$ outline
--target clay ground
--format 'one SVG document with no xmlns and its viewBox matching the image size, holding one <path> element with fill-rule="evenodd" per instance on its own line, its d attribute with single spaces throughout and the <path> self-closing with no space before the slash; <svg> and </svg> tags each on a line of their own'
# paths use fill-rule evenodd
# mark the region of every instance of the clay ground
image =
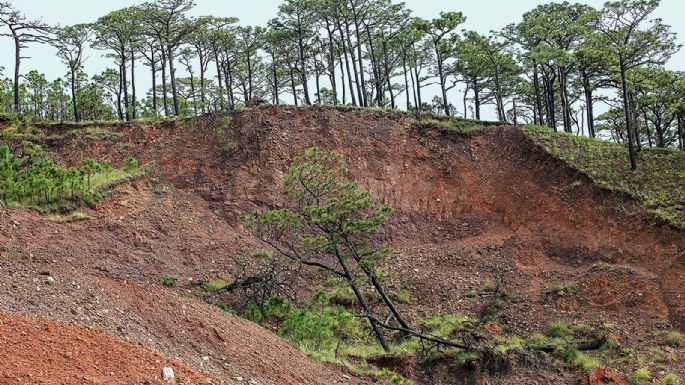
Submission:
<svg viewBox="0 0 685 385">
<path fill-rule="evenodd" d="M 433 129 L 417 129 L 409 116 L 394 113 L 316 108 L 279 107 L 243 112 L 230 118 L 216 116 L 185 123 L 115 125 L 108 128 L 124 132 L 123 139 L 102 142 L 75 135 L 48 142 L 48 151 L 63 164 L 79 162 L 82 158 L 109 159 L 113 164 L 130 155 L 151 167 L 150 177 L 118 186 L 115 193 L 87 212 L 91 220 L 57 225 L 29 209 L 3 209 L 0 213 L 0 310 L 93 327 L 149 348 L 196 370 L 225 381 L 256 380 L 263 384 L 324 384 L 357 382 L 341 369 L 312 362 L 294 347 L 258 326 L 238 319 L 201 300 L 198 285 L 208 278 L 234 278 L 238 273 L 237 259 L 262 247 L 243 227 L 239 217 L 257 207 L 276 207 L 283 203 L 282 178 L 293 156 L 313 144 L 343 153 L 351 175 L 379 201 L 392 204 L 396 211 L 383 237 L 397 250 L 385 267 L 394 273 L 389 280 L 390 290 L 410 290 L 413 299 L 402 308 L 416 317 L 450 312 L 476 316 L 488 298 L 464 296 L 471 290 L 480 292 L 487 281 L 503 280 L 512 299 L 503 304 L 497 318 L 512 333 L 524 335 L 544 330 L 548 323 L 559 319 L 598 326 L 612 324 L 622 345 L 637 348 L 637 354 L 647 355 L 660 342 L 653 332 L 685 327 L 685 235 L 647 216 L 638 205 L 591 184 L 586 178 L 545 153 L 514 127 L 493 127 L 472 135 L 449 134 Z M 490 383 L 578 383 L 576 374 L 557 370 L 544 362 L 532 373 L 524 367 L 505 379 L 489 379 Z M 174 291 L 158 284 L 164 274 L 179 274 L 182 278 Z M 677 361 L 652 371 L 666 370 L 685 378 L 685 369 Z M 550 294 L 552 287 L 561 284 L 578 286 L 576 293 Z M 49 134 L 62 134 L 74 127 L 49 127 Z M 236 144 L 234 152 L 226 151 L 228 139 Z M 682 359 L 683 350 L 672 352 Z"/>
</svg>

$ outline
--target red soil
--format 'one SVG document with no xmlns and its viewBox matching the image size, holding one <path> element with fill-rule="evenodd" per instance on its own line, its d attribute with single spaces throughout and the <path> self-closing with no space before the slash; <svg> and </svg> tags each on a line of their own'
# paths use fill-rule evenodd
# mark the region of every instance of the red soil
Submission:
<svg viewBox="0 0 685 385">
<path fill-rule="evenodd" d="M 200 374 L 192 370 L 185 365 L 170 360 L 139 345 L 122 341 L 101 331 L 50 321 L 33 320 L 23 316 L 15 316 L 0 312 L 0 383 L 4 385 L 26 384 L 39 385 L 52 385 L 63 384 L 76 385 L 107 384 L 111 385 L 150 384 L 214 384 L 223 383 L 205 374 Z M 175 382 L 163 381 L 162 370 L 166 366 L 174 369 Z"/>
</svg>

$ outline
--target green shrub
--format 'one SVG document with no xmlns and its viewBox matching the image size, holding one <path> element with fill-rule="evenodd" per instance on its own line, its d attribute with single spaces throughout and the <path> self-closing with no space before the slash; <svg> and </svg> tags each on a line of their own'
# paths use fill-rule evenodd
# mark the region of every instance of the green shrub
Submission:
<svg viewBox="0 0 685 385">
<path fill-rule="evenodd" d="M 658 385 L 678 385 L 679 383 L 678 378 L 673 374 L 668 374 L 658 382 Z"/>
<path fill-rule="evenodd" d="M 293 309 L 284 320 L 278 334 L 297 345 L 315 359 L 322 360 L 331 360 L 335 358 L 335 352 L 341 342 L 359 340 L 367 336 L 358 317 L 346 310 L 340 306 L 328 306 L 319 299 L 315 299 L 306 309 Z"/>
<path fill-rule="evenodd" d="M 549 336 L 557 338 L 565 338 L 569 336 L 572 332 L 568 325 L 563 321 L 560 320 L 552 322 L 548 325 L 547 333 Z"/>
<path fill-rule="evenodd" d="M 264 305 L 264 314 L 266 318 L 275 320 L 279 323 L 285 320 L 290 315 L 293 310 L 293 307 L 289 300 L 284 297 L 280 296 L 274 296 L 269 299 Z"/>
<path fill-rule="evenodd" d="M 483 285 L 483 286 L 482 290 L 485 292 L 495 292 L 496 288 L 496 286 L 493 282 L 488 280 Z"/>
<path fill-rule="evenodd" d="M 222 152 L 225 157 L 229 157 L 234 154 L 237 149 L 237 143 L 232 139 L 228 138 L 225 143 Z"/>
<path fill-rule="evenodd" d="M 254 301 L 250 301 L 246 306 L 242 313 L 239 315 L 243 318 L 259 324 L 263 324 L 265 320 L 264 315 L 258 305 Z"/>
<path fill-rule="evenodd" d="M 329 294 L 329 299 L 330 303 L 336 305 L 349 306 L 353 306 L 357 301 L 356 295 L 351 287 L 347 285 L 335 287 Z"/>
<path fill-rule="evenodd" d="M 478 293 L 474 290 L 471 290 L 467 292 L 466 291 L 465 296 L 468 298 L 473 298 L 477 297 Z"/>
<path fill-rule="evenodd" d="M 601 362 L 599 360 L 589 356 L 587 354 L 579 352 L 572 361 L 572 365 L 573 364 L 585 372 L 589 372 L 590 370 L 601 366 Z"/>
<path fill-rule="evenodd" d="M 635 385 L 646 385 L 650 383 L 651 383 L 651 378 L 652 378 L 651 374 L 649 370 L 645 368 L 640 368 L 636 370 L 635 371 L 631 377 L 631 383 Z"/>
<path fill-rule="evenodd" d="M 222 310 L 233 315 L 237 315 L 237 312 L 229 307 L 228 305 L 223 302 L 219 302 L 218 307 Z"/>
<path fill-rule="evenodd" d="M 171 287 L 175 286 L 176 282 L 180 279 L 180 275 L 165 275 L 161 280 L 161 284 L 166 287 Z"/>
<path fill-rule="evenodd" d="M 685 335 L 677 331 L 668 331 L 664 337 L 664 341 L 666 345 L 676 348 L 685 346 Z"/>
<path fill-rule="evenodd" d="M 412 300 L 412 296 L 411 292 L 407 289 L 402 289 L 397 292 L 393 292 L 390 294 L 393 300 L 394 300 L 399 303 L 403 304 L 407 304 L 411 302 Z"/>
<path fill-rule="evenodd" d="M 127 169 L 135 169 L 139 167 L 139 163 L 137 159 L 133 157 L 128 157 L 124 162 L 124 168 Z"/>
</svg>

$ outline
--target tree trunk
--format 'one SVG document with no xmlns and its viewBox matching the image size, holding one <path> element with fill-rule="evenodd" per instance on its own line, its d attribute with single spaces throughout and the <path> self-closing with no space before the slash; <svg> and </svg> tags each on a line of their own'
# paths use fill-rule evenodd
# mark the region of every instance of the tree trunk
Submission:
<svg viewBox="0 0 685 385">
<path fill-rule="evenodd" d="M 71 85 L 72 103 L 74 115 L 75 122 L 79 122 L 80 121 L 79 116 L 77 99 L 76 92 L 76 80 L 75 69 L 71 67 Z"/>
<path fill-rule="evenodd" d="M 305 50 L 303 38 L 303 33 L 301 30 L 301 26 L 299 18 L 298 21 L 298 37 L 299 57 L 301 69 L 300 74 L 300 79 L 302 84 L 304 96 L 304 101 L 306 105 L 311 105 L 311 103 L 307 81 L 307 73 L 305 57 Z"/>
<path fill-rule="evenodd" d="M 449 118 L 450 113 L 448 104 L 446 86 L 446 77 L 444 76 L 443 61 L 441 56 L 437 40 L 434 44 L 437 58 L 437 65 L 440 83 L 441 91 L 442 95 L 443 107 L 445 113 Z"/>
<path fill-rule="evenodd" d="M 195 84 L 194 86 L 195 81 L 193 72 L 190 72 L 191 90 L 192 97 L 193 101 L 193 107 L 195 116 L 198 116 L 198 109 L 196 97 Z"/>
<path fill-rule="evenodd" d="M 218 52 L 215 46 L 213 46 L 214 53 L 216 65 L 218 85 L 218 95 L 220 107 L 221 110 L 224 110 L 224 105 L 222 77 L 222 73 L 220 59 L 218 55 Z"/>
<path fill-rule="evenodd" d="M 137 114 L 136 108 L 137 102 L 136 96 L 135 75 L 135 52 L 132 48 L 131 53 L 131 79 L 132 97 L 131 101 L 132 117 L 135 121 Z"/>
<path fill-rule="evenodd" d="M 559 71 L 559 82 L 560 100 L 562 109 L 563 127 L 565 132 L 570 133 L 572 132 L 572 129 L 570 121 L 568 104 L 568 100 L 566 92 L 566 78 L 564 70 L 560 68 Z"/>
<path fill-rule="evenodd" d="M 403 53 L 402 58 L 403 72 L 404 76 L 405 92 L 406 106 L 406 110 L 409 111 L 411 110 L 411 104 L 410 100 L 411 100 L 409 93 L 409 83 L 407 73 L 406 56 L 407 55 Z"/>
<path fill-rule="evenodd" d="M 535 124 L 540 124 L 540 125 L 544 124 L 542 113 L 542 104 L 540 92 L 540 87 L 538 69 L 538 65 L 534 59 L 533 62 L 533 82 L 535 97 L 534 120 Z"/>
<path fill-rule="evenodd" d="M 365 104 L 364 100 L 365 98 L 365 93 L 359 79 L 359 72 L 357 68 L 357 62 L 354 51 L 354 48 L 351 41 L 351 34 L 349 30 L 349 25 L 346 19 L 345 22 L 345 30 L 348 48 L 354 74 L 354 83 L 356 84 L 357 96 L 359 102 L 358 105 L 363 107 Z"/>
<path fill-rule="evenodd" d="M 679 147 L 681 151 L 685 151 L 685 136 L 683 130 L 684 132 L 685 119 L 684 114 L 680 113 L 677 117 L 678 135 L 679 143 Z"/>
<path fill-rule="evenodd" d="M 346 44 L 345 39 L 343 35 L 342 29 L 340 29 L 341 37 L 342 49 L 346 68 L 347 72 L 347 76 L 352 103 L 355 107 L 357 104 L 356 97 L 355 97 L 352 73 L 350 69 L 350 61 L 348 57 L 347 47 Z M 356 66 L 355 68 L 355 80 L 356 78 Z M 342 67 L 341 70 L 342 73 Z"/>
<path fill-rule="evenodd" d="M 272 52 L 272 72 L 273 80 L 274 84 L 273 99 L 272 101 L 274 105 L 278 105 L 279 103 L 279 88 L 276 63 L 276 58 L 274 54 Z"/>
<path fill-rule="evenodd" d="M 336 254 L 338 261 L 344 272 L 345 277 L 353 291 L 358 301 L 367 315 L 371 315 L 371 309 L 363 295 L 355 283 L 355 277 L 353 277 L 343 257 L 336 251 Z M 391 351 L 384 337 L 381 329 L 376 319 L 369 319 L 371 325 L 375 335 L 385 352 Z"/>
<path fill-rule="evenodd" d="M 124 112 L 126 121 L 131 121 L 130 117 L 129 100 L 127 79 L 126 64 L 126 60 L 124 55 L 121 58 L 120 72 L 121 72 L 122 83 L 124 96 Z"/>
<path fill-rule="evenodd" d="M 200 63 L 200 94 L 201 111 L 203 115 L 206 113 L 206 96 L 205 77 L 205 73 L 207 68 L 208 62 L 205 56 L 205 52 L 204 54 L 202 49 L 198 50 L 198 56 Z"/>
<path fill-rule="evenodd" d="M 360 37 L 359 24 L 356 7 L 354 7 L 354 1 L 351 5 L 355 28 L 355 34 L 357 45 L 357 58 L 359 65 L 359 69 L 361 94 L 362 96 L 360 101 L 364 107 L 368 107 L 368 102 L 366 92 L 364 72 L 363 58 L 362 51 L 362 41 Z"/>
<path fill-rule="evenodd" d="M 151 50 L 151 65 L 152 87 L 152 98 L 153 108 L 155 115 L 156 116 L 158 112 L 158 105 L 156 85 L 156 65 L 154 53 L 154 50 Z"/>
<path fill-rule="evenodd" d="M 167 55 L 169 66 L 170 77 L 172 89 L 173 102 L 174 106 L 174 113 L 177 117 L 180 113 L 179 104 L 176 81 L 174 63 L 174 58 L 173 53 L 174 49 L 172 47 L 168 47 L 168 51 Z"/>
<path fill-rule="evenodd" d="M 628 146 L 628 152 L 630 164 L 632 170 L 636 170 L 637 168 L 634 145 L 633 140 L 632 121 L 630 108 L 628 98 L 628 89 L 626 77 L 626 72 L 625 63 L 621 59 L 620 68 L 622 87 L 623 101 L 625 116 L 627 134 Z"/>
<path fill-rule="evenodd" d="M 339 65 L 341 69 L 340 68 L 341 83 L 340 81 L 341 89 L 341 101 L 344 106 L 346 103 L 346 92 L 345 77 L 345 73 L 343 65 L 342 54 L 339 54 L 338 57 Z"/>
<path fill-rule="evenodd" d="M 394 109 L 396 108 L 395 102 L 395 98 L 392 87 L 391 75 L 390 73 L 388 61 L 389 60 L 388 56 L 387 43 L 384 38 L 382 46 L 384 57 L 384 72 L 390 97 L 391 104 L 391 108 Z M 406 72 L 405 74 L 405 82 L 406 80 Z"/>
<path fill-rule="evenodd" d="M 124 120 L 124 115 L 122 107 L 122 102 L 121 97 L 123 89 L 123 84 L 121 71 L 121 67 L 120 66 L 119 75 L 119 87 L 117 91 L 117 111 L 119 116 L 119 120 L 122 121 Z"/>
<path fill-rule="evenodd" d="M 294 77 L 293 69 L 291 66 L 289 72 L 290 73 L 291 85 L 291 91 L 293 95 L 294 101 L 294 105 L 297 106 L 298 106 L 298 100 L 297 95 L 295 82 Z"/>
<path fill-rule="evenodd" d="M 14 39 L 15 43 L 15 60 L 14 83 L 14 113 L 19 114 L 20 112 L 19 87 L 20 69 L 21 55 L 20 57 L 21 44 L 18 37 L 15 35 Z"/>
<path fill-rule="evenodd" d="M 474 94 L 475 114 L 475 119 L 478 121 L 482 120 L 481 119 L 481 113 L 480 115 L 481 110 L 480 91 L 480 90 L 476 83 L 474 82 Z"/>
<path fill-rule="evenodd" d="M 581 82 L 584 90 L 586 105 L 586 119 L 588 128 L 588 132 L 589 136 L 594 138 L 596 135 L 595 131 L 594 118 L 593 97 L 592 90 L 589 78 L 585 71 L 581 70 Z"/>
<path fill-rule="evenodd" d="M 161 53 L 162 57 L 161 58 L 162 80 L 162 91 L 164 108 L 164 112 L 165 116 L 169 115 L 168 101 L 167 86 L 167 80 L 166 69 L 167 61 L 166 50 L 163 44 L 160 41 Z"/>
<path fill-rule="evenodd" d="M 326 20 L 327 25 L 326 28 L 328 33 L 329 43 L 329 52 L 328 65 L 329 79 L 331 84 L 333 96 L 333 105 L 336 106 L 338 105 L 338 93 L 336 77 L 335 70 L 335 65 L 336 57 L 335 53 L 333 35 L 334 37 L 333 31 L 329 24 Z M 341 69 L 342 72 L 342 66 Z"/>
</svg>

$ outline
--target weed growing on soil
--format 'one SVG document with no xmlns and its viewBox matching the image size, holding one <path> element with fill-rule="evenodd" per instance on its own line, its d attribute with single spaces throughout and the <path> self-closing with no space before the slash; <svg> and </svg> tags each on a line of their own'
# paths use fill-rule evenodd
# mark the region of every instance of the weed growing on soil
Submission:
<svg viewBox="0 0 685 385">
<path fill-rule="evenodd" d="M 176 275 L 165 275 L 161 280 L 161 285 L 165 286 L 166 287 L 173 287 L 180 278 L 180 276 Z"/>
<path fill-rule="evenodd" d="M 675 348 L 681 347 L 685 346 L 685 335 L 677 331 L 668 331 L 664 337 L 664 343 L 669 346 Z"/>
<path fill-rule="evenodd" d="M 658 385 L 677 385 L 680 383 L 679 382 L 676 376 L 672 374 L 668 374 L 658 382 Z"/>
<path fill-rule="evenodd" d="M 214 293 L 218 292 L 223 289 L 228 285 L 227 281 L 223 279 L 217 279 L 215 280 L 211 280 L 205 283 L 204 287 L 203 287 L 206 292 L 210 293 Z"/>
<path fill-rule="evenodd" d="M 51 214 L 46 217 L 48 221 L 60 224 L 69 223 L 88 220 L 91 217 L 86 214 L 79 211 L 76 211 L 65 215 L 59 214 Z"/>
<path fill-rule="evenodd" d="M 562 133 L 555 133 L 551 129 L 535 126 L 525 126 L 523 129 L 525 133 L 548 152 L 589 176 L 594 182 L 609 189 L 624 192 L 635 197 L 651 212 L 663 220 L 680 228 L 685 228 L 685 152 L 673 149 L 655 148 L 644 148 L 638 155 L 638 171 L 631 171 L 625 155 L 627 151 L 623 144 Z"/>
<path fill-rule="evenodd" d="M 233 139 L 229 138 L 227 138 L 223 149 L 222 152 L 225 157 L 229 157 L 234 154 L 237 148 L 237 144 Z"/>
<path fill-rule="evenodd" d="M 652 377 L 652 376 L 649 370 L 645 368 L 639 368 L 635 370 L 630 379 L 632 384 L 637 385 L 646 385 L 651 383 Z"/>
<path fill-rule="evenodd" d="M 412 125 L 419 127 L 423 129 L 429 128 L 436 129 L 444 133 L 471 134 L 479 132 L 482 130 L 482 124 L 477 121 L 468 119 L 461 118 L 439 119 L 429 118 L 420 120 L 414 119 L 411 121 Z"/>
</svg>

